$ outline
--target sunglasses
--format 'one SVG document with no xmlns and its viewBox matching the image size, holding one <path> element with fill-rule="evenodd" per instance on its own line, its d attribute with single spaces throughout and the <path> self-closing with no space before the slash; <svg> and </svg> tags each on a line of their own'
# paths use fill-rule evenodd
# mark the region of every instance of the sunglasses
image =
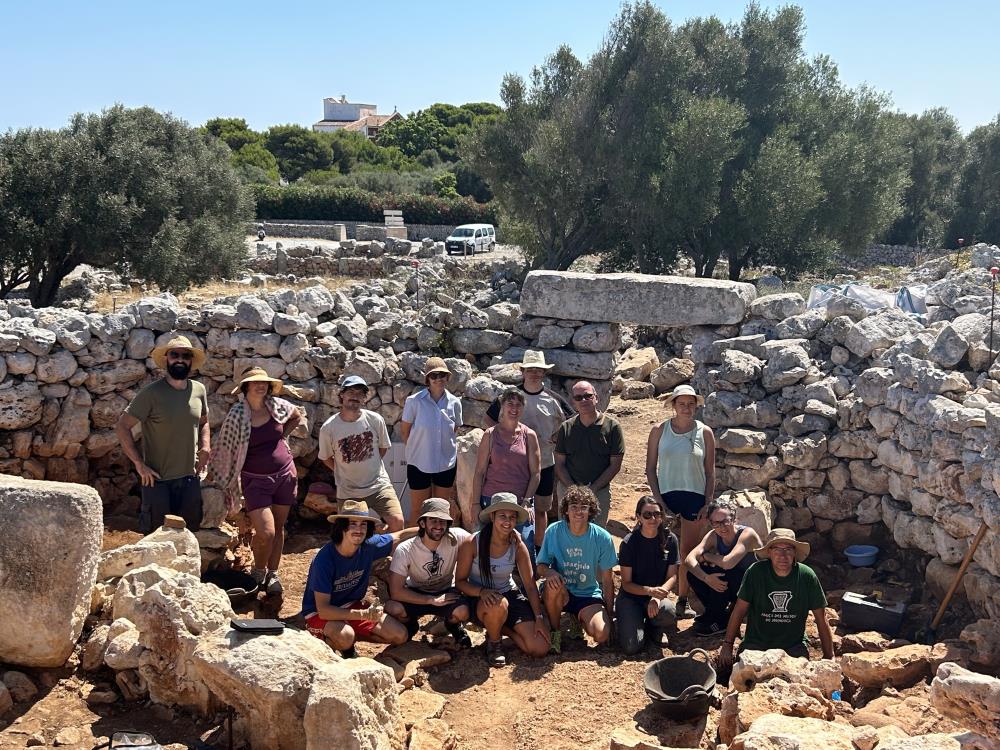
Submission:
<svg viewBox="0 0 1000 750">
<path fill-rule="evenodd" d="M 727 518 L 724 520 L 718 521 L 710 520 L 710 526 L 713 528 L 719 528 L 731 525 L 733 524 L 733 518 Z"/>
<path fill-rule="evenodd" d="M 449 374 L 439 372 L 435 372 L 428 375 L 428 379 L 432 380 L 436 380 L 445 379 L 449 378 Z"/>
<path fill-rule="evenodd" d="M 177 351 L 168 352 L 168 358 L 173 359 L 184 361 L 193 361 L 193 353 L 186 351 L 181 352 Z"/>
<path fill-rule="evenodd" d="M 587 401 L 595 399 L 596 394 L 592 393 L 587 393 L 585 394 L 575 394 L 572 396 L 573 400 L 578 402 Z"/>
<path fill-rule="evenodd" d="M 656 518 L 662 518 L 664 513 L 657 511 L 645 511 L 641 513 L 641 518 L 645 520 L 650 520 Z"/>
</svg>

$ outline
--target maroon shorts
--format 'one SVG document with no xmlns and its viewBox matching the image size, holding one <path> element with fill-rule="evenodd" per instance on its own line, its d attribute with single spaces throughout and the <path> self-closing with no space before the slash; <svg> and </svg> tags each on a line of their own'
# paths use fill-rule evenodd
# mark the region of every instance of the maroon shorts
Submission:
<svg viewBox="0 0 1000 750">
<path fill-rule="evenodd" d="M 267 508 L 273 505 L 294 506 L 296 502 L 297 476 L 294 463 L 278 473 L 265 475 L 241 472 L 241 483 L 244 499 L 244 505 L 247 512 Z"/>
<path fill-rule="evenodd" d="M 364 620 L 347 620 L 346 623 L 355 631 L 356 637 L 366 637 L 371 635 L 378 623 L 374 621 Z M 324 632 L 325 625 L 330 622 L 320 617 L 318 614 L 313 614 L 306 618 L 307 629 L 312 634 L 318 638 L 325 639 Z M 346 609 L 362 609 L 367 606 L 362 602 L 359 601 L 346 605 Z"/>
</svg>

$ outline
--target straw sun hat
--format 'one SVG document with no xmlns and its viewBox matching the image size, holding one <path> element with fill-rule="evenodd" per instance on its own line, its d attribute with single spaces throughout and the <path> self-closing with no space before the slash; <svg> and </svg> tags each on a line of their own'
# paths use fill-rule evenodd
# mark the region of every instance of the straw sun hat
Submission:
<svg viewBox="0 0 1000 750">
<path fill-rule="evenodd" d="M 332 523 L 340 518 L 368 521 L 375 524 L 377 517 L 369 510 L 366 502 L 358 500 L 344 499 L 341 504 L 340 509 L 336 514 L 327 515 L 327 520 Z"/>
<path fill-rule="evenodd" d="M 534 368 L 548 370 L 554 367 L 554 364 L 547 364 L 545 360 L 544 351 L 528 350 L 524 351 L 521 362 L 512 365 L 519 369 L 529 369 Z"/>
<path fill-rule="evenodd" d="M 246 371 L 239 383 L 230 393 L 237 394 L 245 383 L 256 382 L 269 382 L 271 385 L 271 395 L 276 395 L 280 393 L 283 385 L 282 380 L 270 377 L 264 369 L 259 367 L 255 367 Z"/>
<path fill-rule="evenodd" d="M 697 407 L 704 406 L 705 401 L 704 397 L 698 394 L 693 387 L 687 384 L 675 386 L 674 390 L 659 397 L 660 400 L 664 401 L 667 405 L 672 406 L 674 400 L 680 396 L 692 396 L 696 398 Z"/>
<path fill-rule="evenodd" d="M 810 551 L 810 547 L 809 543 L 802 541 L 798 541 L 793 530 L 784 528 L 773 528 L 767 536 L 766 541 L 762 547 L 755 551 L 756 556 L 760 559 L 768 559 L 768 552 L 770 548 L 776 544 L 781 543 L 792 544 L 795 548 L 795 557 L 798 562 L 804 562 Z"/>
<path fill-rule="evenodd" d="M 173 336 L 166 344 L 153 349 L 150 355 L 157 367 L 162 370 L 166 370 L 167 366 L 167 355 L 170 350 L 189 350 L 192 354 L 192 370 L 198 370 L 204 363 L 206 359 L 206 355 L 204 351 L 193 346 L 188 338 L 184 336 Z"/>
</svg>

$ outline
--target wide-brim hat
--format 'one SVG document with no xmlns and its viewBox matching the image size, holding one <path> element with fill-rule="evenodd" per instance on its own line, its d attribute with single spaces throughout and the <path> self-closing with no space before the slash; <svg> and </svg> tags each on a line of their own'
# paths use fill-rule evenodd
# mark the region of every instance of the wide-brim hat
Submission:
<svg viewBox="0 0 1000 750">
<path fill-rule="evenodd" d="M 686 395 L 696 397 L 697 406 L 704 406 L 705 402 L 704 397 L 698 394 L 692 386 L 686 384 L 675 387 L 672 391 L 661 396 L 658 398 L 671 406 L 677 397 Z"/>
<path fill-rule="evenodd" d="M 513 365 L 515 367 L 519 369 L 525 369 L 534 368 L 546 370 L 553 368 L 555 364 L 547 364 L 545 360 L 544 352 L 535 350 L 525 350 L 522 356 L 522 361 Z"/>
<path fill-rule="evenodd" d="M 270 377 L 264 369 L 259 367 L 255 367 L 245 372 L 239 383 L 230 393 L 237 394 L 245 383 L 256 382 L 267 382 L 271 383 L 271 395 L 278 395 L 281 391 L 284 383 L 279 379 Z"/>
<path fill-rule="evenodd" d="M 780 543 L 792 544 L 795 548 L 795 556 L 797 562 L 802 562 L 808 557 L 810 550 L 810 544 L 806 542 L 797 540 L 793 530 L 784 528 L 775 528 L 770 531 L 763 546 L 756 550 L 755 553 L 758 559 L 769 559 L 768 552 L 771 546 Z"/>
<path fill-rule="evenodd" d="M 438 357 L 431 357 L 426 360 L 423 373 L 425 382 L 432 373 L 440 372 L 450 376 L 451 372 L 442 358 Z"/>
<path fill-rule="evenodd" d="M 375 523 L 377 519 L 369 509 L 366 502 L 356 500 L 344 499 L 341 504 L 339 511 L 335 514 L 328 515 L 327 520 L 332 523 L 341 518 L 367 521 Z"/>
<path fill-rule="evenodd" d="M 192 370 L 197 370 L 203 365 L 206 359 L 206 353 L 201 349 L 193 346 L 189 339 L 184 336 L 175 336 L 164 345 L 154 348 L 150 355 L 157 367 L 162 370 L 166 370 L 167 366 L 166 358 L 168 351 L 182 349 L 187 350 L 192 352 Z"/>
<path fill-rule="evenodd" d="M 420 510 L 419 518 L 436 518 L 442 520 L 449 521 L 453 520 L 450 511 L 450 505 L 449 501 L 441 498 L 429 498 L 422 503 Z"/>
<path fill-rule="evenodd" d="M 501 510 L 512 510 L 517 512 L 518 516 L 518 523 L 523 524 L 528 520 L 529 516 L 528 510 L 518 503 L 517 498 L 513 493 L 503 492 L 492 495 L 489 505 L 480 512 L 479 519 L 481 523 L 486 523 L 491 521 L 492 514 Z"/>
</svg>

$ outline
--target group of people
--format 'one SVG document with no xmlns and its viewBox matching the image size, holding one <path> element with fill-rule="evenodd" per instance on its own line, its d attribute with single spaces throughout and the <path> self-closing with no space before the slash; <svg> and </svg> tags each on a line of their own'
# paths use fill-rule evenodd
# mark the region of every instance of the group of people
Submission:
<svg viewBox="0 0 1000 750">
<path fill-rule="evenodd" d="M 331 538 L 312 562 L 301 607 L 310 632 L 349 656 L 357 639 L 400 644 L 416 634 L 421 616 L 436 615 L 459 645 L 472 645 L 463 624 L 477 621 L 486 632 L 485 656 L 493 667 L 506 663 L 500 644 L 506 634 L 523 653 L 533 656 L 562 651 L 561 614 L 570 615 L 569 639 L 588 634 L 597 644 L 615 640 L 627 655 L 662 643 L 662 636 L 693 610 L 688 597 L 696 596 L 702 607 L 693 624 L 698 635 L 726 634 L 719 660 L 729 661 L 743 620 L 748 624 L 740 648 L 778 647 L 801 654 L 807 613 L 815 615 L 825 656 L 832 654 L 832 639 L 825 615 L 825 596 L 813 571 L 803 563 L 809 547 L 788 530 L 774 529 L 764 541 L 750 528 L 736 525 L 736 506 L 714 498 L 715 439 L 712 430 L 694 417 L 703 400 L 690 385 L 680 385 L 664 397 L 669 417 L 652 428 L 647 441 L 646 473 L 651 493 L 638 499 L 634 527 L 616 550 L 607 526 L 613 479 L 621 469 L 626 444 L 620 423 L 599 409 L 597 390 L 585 380 L 571 386 L 571 405 L 544 386 L 548 365 L 542 352 L 528 350 L 519 364 L 523 384 L 505 389 L 487 410 L 473 481 L 473 501 L 479 498 L 479 529 L 472 534 L 454 525 L 452 507 L 463 404 L 447 388 L 451 375 L 443 359 L 429 357 L 424 370 L 425 388 L 407 397 L 398 430 L 405 443 L 411 528 L 404 528 L 404 512 L 382 461 L 391 444 L 385 419 L 364 407 L 372 391 L 363 378 L 348 375 L 339 384 L 340 409 L 319 430 L 319 459 L 333 472 L 340 512 L 330 516 Z M 140 390 L 118 421 L 118 436 L 142 483 L 140 525 L 145 531 L 161 524 L 165 513 L 179 513 L 193 529 L 201 523 L 200 473 L 222 489 L 230 509 L 243 502 L 254 527 L 254 579 L 270 594 L 279 594 L 284 522 L 296 497 L 296 472 L 286 437 L 304 424 L 305 413 L 280 397 L 282 382 L 258 368 L 246 372 L 233 393 L 238 396 L 211 445 L 206 388 L 190 377 L 204 361 L 204 352 L 177 336 L 150 354 L 165 376 Z M 383 606 L 365 599 L 373 563 L 391 555 L 389 597 Z M 670 513 L 680 517 L 680 539 L 669 531 Z M 132 436 L 136 425 L 142 428 L 141 453 Z M 619 565 L 622 583 L 617 593 L 612 570 Z"/>
</svg>

